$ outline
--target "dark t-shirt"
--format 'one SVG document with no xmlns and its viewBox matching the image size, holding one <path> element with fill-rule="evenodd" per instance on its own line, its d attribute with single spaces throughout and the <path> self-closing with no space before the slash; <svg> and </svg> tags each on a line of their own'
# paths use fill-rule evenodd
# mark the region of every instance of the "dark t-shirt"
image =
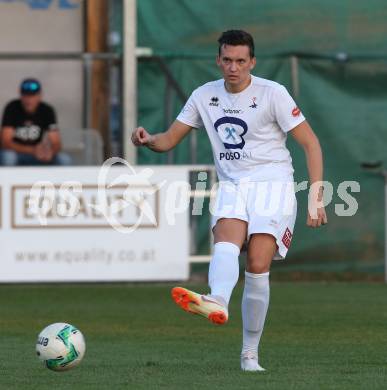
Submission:
<svg viewBox="0 0 387 390">
<path fill-rule="evenodd" d="M 12 127 L 15 129 L 14 142 L 26 145 L 33 145 L 37 144 L 41 141 L 44 134 L 46 132 L 53 129 L 57 129 L 56 116 L 54 109 L 49 105 L 43 102 L 40 103 L 35 113 L 31 114 L 25 111 L 21 103 L 20 99 L 9 102 L 3 113 L 2 124 L 3 127 Z"/>
</svg>

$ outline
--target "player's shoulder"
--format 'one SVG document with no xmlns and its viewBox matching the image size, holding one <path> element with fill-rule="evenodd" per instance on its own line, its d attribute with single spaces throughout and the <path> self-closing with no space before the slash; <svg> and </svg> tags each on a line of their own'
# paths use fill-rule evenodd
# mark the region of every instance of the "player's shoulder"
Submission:
<svg viewBox="0 0 387 390">
<path fill-rule="evenodd" d="M 262 93 L 263 92 L 267 99 L 272 103 L 284 100 L 289 98 L 290 94 L 285 86 L 279 83 L 272 80 L 262 78 L 253 76 L 253 88 L 256 88 L 257 94 Z"/>
<path fill-rule="evenodd" d="M 211 81 L 204 84 L 200 86 L 193 91 L 192 95 L 199 98 L 211 94 L 217 93 L 223 86 L 224 81 L 223 79 L 219 79 L 217 80 Z"/>
<path fill-rule="evenodd" d="M 283 85 L 275 81 L 255 76 L 252 75 L 252 83 L 253 87 L 260 88 L 266 88 L 273 91 L 279 91 L 285 89 L 286 89 Z"/>
</svg>

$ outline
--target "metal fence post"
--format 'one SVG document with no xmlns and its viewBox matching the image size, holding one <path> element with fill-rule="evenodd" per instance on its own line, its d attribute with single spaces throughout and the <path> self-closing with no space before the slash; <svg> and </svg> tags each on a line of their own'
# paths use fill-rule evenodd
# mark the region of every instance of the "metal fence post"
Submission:
<svg viewBox="0 0 387 390">
<path fill-rule="evenodd" d="M 84 110 L 83 127 L 87 129 L 92 127 L 91 121 L 92 103 L 92 71 L 93 61 L 91 56 L 87 53 L 83 54 L 84 74 Z"/>
<path fill-rule="evenodd" d="M 296 99 L 298 97 L 300 92 L 299 77 L 298 66 L 299 68 L 298 60 L 297 56 L 296 58 L 294 55 L 290 57 L 291 67 L 291 71 L 292 89 L 293 95 Z"/>
</svg>

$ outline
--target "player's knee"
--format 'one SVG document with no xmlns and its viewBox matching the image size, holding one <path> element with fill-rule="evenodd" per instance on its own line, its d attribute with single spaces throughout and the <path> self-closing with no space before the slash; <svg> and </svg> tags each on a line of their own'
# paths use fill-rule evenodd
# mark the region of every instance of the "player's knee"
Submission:
<svg viewBox="0 0 387 390">
<path fill-rule="evenodd" d="M 234 219 L 223 218 L 218 220 L 216 224 L 213 229 L 214 239 L 215 242 L 230 242 L 240 247 L 243 245 L 246 235 L 247 224 L 245 221 Z"/>
<path fill-rule="evenodd" d="M 246 268 L 247 272 L 248 272 L 256 274 L 260 274 L 265 273 L 270 271 L 270 262 L 268 265 L 267 263 L 262 261 L 261 259 L 253 257 L 248 257 L 247 259 Z"/>
</svg>

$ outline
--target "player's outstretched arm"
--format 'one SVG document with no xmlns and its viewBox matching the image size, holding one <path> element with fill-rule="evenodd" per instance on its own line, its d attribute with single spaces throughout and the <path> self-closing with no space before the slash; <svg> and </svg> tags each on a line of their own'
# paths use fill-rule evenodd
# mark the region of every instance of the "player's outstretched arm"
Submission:
<svg viewBox="0 0 387 390">
<path fill-rule="evenodd" d="M 307 225 L 311 227 L 318 227 L 327 223 L 327 218 L 325 209 L 322 205 L 323 193 L 323 187 L 318 183 L 321 183 L 323 179 L 323 159 L 319 140 L 306 120 L 291 130 L 291 134 L 295 139 L 304 149 L 306 156 L 307 164 L 311 186 L 311 191 L 309 199 L 309 203 L 307 221 Z"/>
<path fill-rule="evenodd" d="M 152 150 L 156 152 L 165 152 L 170 150 L 174 148 L 192 129 L 192 127 L 181 122 L 176 119 L 166 132 L 151 135 L 147 130 L 142 127 L 139 127 L 133 131 L 131 138 L 132 143 L 136 146 L 145 146 Z"/>
</svg>

